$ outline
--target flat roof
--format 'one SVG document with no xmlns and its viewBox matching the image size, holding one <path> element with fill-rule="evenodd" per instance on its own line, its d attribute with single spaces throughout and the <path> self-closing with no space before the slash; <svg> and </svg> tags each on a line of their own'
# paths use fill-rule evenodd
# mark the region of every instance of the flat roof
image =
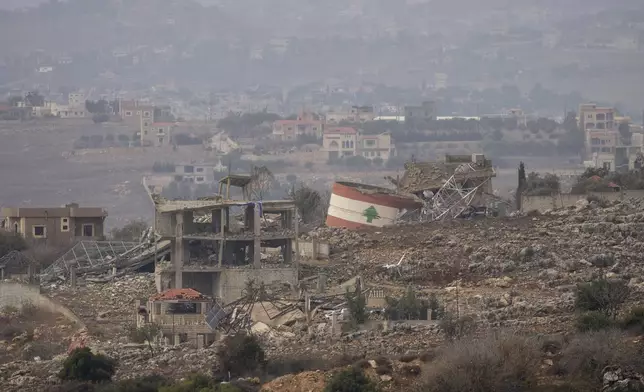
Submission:
<svg viewBox="0 0 644 392">
<path fill-rule="evenodd" d="M 47 217 L 51 218 L 64 217 L 92 218 L 101 217 L 107 217 L 108 215 L 105 209 L 98 207 L 87 207 L 66 206 L 62 207 L 19 207 L 15 208 L 7 207 L 0 208 L 0 215 L 11 218 L 42 218 Z"/>
<path fill-rule="evenodd" d="M 251 201 L 239 200 L 176 200 L 163 203 L 156 206 L 156 210 L 161 213 L 175 212 L 180 211 L 192 211 L 204 209 L 215 209 L 219 207 L 227 207 L 244 206 L 251 203 L 261 203 L 264 212 L 277 211 L 291 208 L 295 208 L 295 203 L 290 200 Z"/>
<path fill-rule="evenodd" d="M 250 175 L 231 174 L 226 176 L 219 180 L 220 183 L 227 184 L 229 179 L 230 181 L 230 185 L 233 186 L 239 187 L 243 187 L 249 184 L 252 180 Z"/>
</svg>

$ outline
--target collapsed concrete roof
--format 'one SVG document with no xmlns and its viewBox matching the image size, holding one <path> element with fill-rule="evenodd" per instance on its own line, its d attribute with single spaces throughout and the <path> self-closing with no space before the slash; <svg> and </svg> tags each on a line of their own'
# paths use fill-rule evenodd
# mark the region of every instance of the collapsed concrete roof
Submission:
<svg viewBox="0 0 644 392">
<path fill-rule="evenodd" d="M 455 175 L 456 180 L 460 182 L 470 179 L 485 179 L 496 175 L 491 162 L 483 157 L 479 161 L 475 161 L 480 154 L 473 154 L 472 156 L 468 155 L 457 156 L 453 155 L 447 155 L 444 161 L 422 162 L 408 162 L 405 166 L 405 173 L 398 183 L 399 191 L 414 194 L 427 190 L 434 191 L 442 187 L 451 176 Z M 474 167 L 474 171 L 465 171 L 459 174 L 457 169 L 464 164 L 469 164 Z"/>
</svg>

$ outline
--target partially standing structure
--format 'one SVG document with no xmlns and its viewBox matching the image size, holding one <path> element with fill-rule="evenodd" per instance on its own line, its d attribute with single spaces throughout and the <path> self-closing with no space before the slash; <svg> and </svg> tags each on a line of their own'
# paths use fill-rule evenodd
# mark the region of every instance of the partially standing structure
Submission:
<svg viewBox="0 0 644 392">
<path fill-rule="evenodd" d="M 146 303 L 140 303 L 137 314 L 137 327 L 143 327 L 147 325 L 156 325 L 159 329 L 159 333 L 166 343 L 174 345 L 185 343 L 190 343 L 200 348 L 211 345 L 215 340 L 215 334 L 210 326 L 206 322 L 206 314 L 211 308 L 213 304 L 211 299 L 193 289 L 170 289 L 152 296 Z"/>
<path fill-rule="evenodd" d="M 410 162 L 405 165 L 405 172 L 402 178 L 396 182 L 399 192 L 415 195 L 423 201 L 424 205 L 421 215 L 421 219 L 431 221 L 457 217 L 467 213 L 488 207 L 490 197 L 494 198 L 492 184 L 492 178 L 497 175 L 491 161 L 482 154 L 473 154 L 471 155 L 446 155 L 444 161 L 426 162 Z"/>
<path fill-rule="evenodd" d="M 248 281 L 267 284 L 283 284 L 294 287 L 298 279 L 298 251 L 297 247 L 298 227 L 296 208 L 293 202 L 288 200 L 266 201 L 229 200 L 221 197 L 216 197 L 209 200 L 185 201 L 157 201 L 155 222 L 157 230 L 163 240 L 169 240 L 171 245 L 171 261 L 156 266 L 156 281 L 158 292 L 173 288 L 192 288 L 225 304 L 240 298 Z M 279 252 L 261 252 L 271 247 Z M 267 253 L 274 253 L 276 257 L 267 257 Z M 231 186 L 236 182 L 231 178 Z"/>
</svg>

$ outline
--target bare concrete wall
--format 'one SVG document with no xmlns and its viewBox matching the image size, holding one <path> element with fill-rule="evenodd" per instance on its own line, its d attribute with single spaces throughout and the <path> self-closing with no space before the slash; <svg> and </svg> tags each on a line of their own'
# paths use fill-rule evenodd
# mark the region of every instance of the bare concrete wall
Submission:
<svg viewBox="0 0 644 392">
<path fill-rule="evenodd" d="M 218 297 L 225 303 L 231 302 L 237 299 L 241 298 L 244 289 L 248 280 L 253 280 L 257 283 L 262 282 L 266 284 L 277 283 L 290 283 L 296 286 L 298 279 L 298 271 L 294 266 L 289 268 L 250 268 L 226 269 L 221 272 Z"/>
<path fill-rule="evenodd" d="M 46 310 L 53 313 L 59 313 L 63 315 L 71 321 L 82 327 L 83 323 L 75 314 L 65 307 L 40 293 L 40 287 L 37 285 L 31 285 L 14 282 L 0 282 L 0 307 L 9 306 L 20 308 L 26 303 L 32 304 L 39 308 Z"/>
<path fill-rule="evenodd" d="M 542 212 L 550 209 L 574 206 L 579 200 L 584 199 L 590 195 L 596 196 L 609 201 L 620 200 L 627 198 L 639 198 L 644 197 L 644 190 L 628 190 L 620 192 L 592 192 L 585 195 L 559 194 L 554 197 L 550 196 L 523 196 L 522 203 L 522 211 L 526 212 L 534 210 Z"/>
<path fill-rule="evenodd" d="M 330 247 L 328 243 L 316 240 L 306 241 L 299 240 L 299 249 L 300 257 L 314 259 L 328 259 L 330 252 Z"/>
</svg>

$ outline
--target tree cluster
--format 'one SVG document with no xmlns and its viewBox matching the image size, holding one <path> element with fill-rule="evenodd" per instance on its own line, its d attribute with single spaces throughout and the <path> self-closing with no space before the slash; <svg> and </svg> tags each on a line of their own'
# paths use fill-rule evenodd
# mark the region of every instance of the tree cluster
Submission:
<svg viewBox="0 0 644 392">
<path fill-rule="evenodd" d="M 547 196 L 557 194 L 560 192 L 560 180 L 555 174 L 547 173 L 543 176 L 540 174 L 535 172 L 531 172 L 526 179 L 522 190 L 524 195 L 529 196 Z"/>
<path fill-rule="evenodd" d="M 117 100 L 110 101 L 103 99 L 94 101 L 92 100 L 85 100 L 85 107 L 88 112 L 95 115 L 108 115 L 115 114 L 119 112 L 119 101 Z"/>
</svg>

